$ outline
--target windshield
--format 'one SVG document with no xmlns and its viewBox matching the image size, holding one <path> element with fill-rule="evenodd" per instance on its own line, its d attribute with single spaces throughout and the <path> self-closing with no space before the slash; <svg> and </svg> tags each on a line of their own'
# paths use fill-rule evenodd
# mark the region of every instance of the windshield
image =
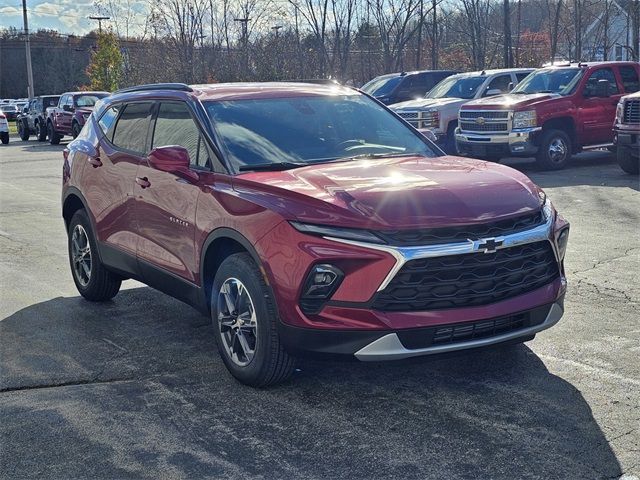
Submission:
<svg viewBox="0 0 640 480">
<path fill-rule="evenodd" d="M 390 94 L 394 89 L 401 81 L 403 77 L 401 76 L 386 76 L 373 79 L 362 87 L 362 91 L 371 95 L 378 97 Z"/>
<path fill-rule="evenodd" d="M 470 99 L 474 98 L 478 89 L 487 78 L 484 76 L 477 76 L 471 77 L 467 76 L 461 77 L 454 76 L 446 79 L 437 84 L 426 96 L 425 98 L 453 98 Z"/>
<path fill-rule="evenodd" d="M 394 115 L 364 95 L 337 95 L 305 97 L 205 102 L 205 106 L 226 148 L 227 155 L 237 171 L 251 165 L 280 164 L 286 163 L 301 164 L 338 160 L 347 160 L 357 156 L 396 155 L 416 155 L 432 157 L 436 156 L 425 141 Z"/>
<path fill-rule="evenodd" d="M 584 69 L 578 68 L 571 68 L 557 69 L 543 69 L 535 71 L 525 78 L 511 93 L 516 94 L 555 93 L 562 95 L 570 94 L 573 90 L 582 76 Z"/>
<path fill-rule="evenodd" d="M 107 96 L 106 94 L 92 94 L 90 95 L 80 95 L 75 98 L 75 105 L 78 107 L 93 107 L 98 100 Z"/>
</svg>

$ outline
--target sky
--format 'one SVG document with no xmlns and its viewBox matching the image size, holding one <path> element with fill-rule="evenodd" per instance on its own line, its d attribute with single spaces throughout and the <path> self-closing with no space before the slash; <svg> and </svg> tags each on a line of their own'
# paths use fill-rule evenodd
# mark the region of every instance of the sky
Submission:
<svg viewBox="0 0 640 480">
<path fill-rule="evenodd" d="M 33 31 L 43 28 L 57 30 L 62 33 L 79 35 L 87 33 L 93 29 L 97 28 L 97 21 L 88 19 L 87 17 L 98 13 L 93 0 L 27 0 L 29 29 Z M 10 27 L 23 28 L 22 9 L 21 0 L 0 0 L 0 29 Z"/>
</svg>

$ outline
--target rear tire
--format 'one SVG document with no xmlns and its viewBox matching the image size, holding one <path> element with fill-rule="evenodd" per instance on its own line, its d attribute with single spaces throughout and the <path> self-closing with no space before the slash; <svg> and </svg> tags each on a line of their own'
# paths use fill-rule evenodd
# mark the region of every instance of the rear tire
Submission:
<svg viewBox="0 0 640 480">
<path fill-rule="evenodd" d="M 629 149 L 623 148 L 618 147 L 616 153 L 617 161 L 622 170 L 628 174 L 634 175 L 638 175 L 639 171 L 640 163 L 640 157 L 636 157 L 632 156 Z"/>
<path fill-rule="evenodd" d="M 572 153 L 572 145 L 569 136 L 564 132 L 560 130 L 546 130 L 542 132 L 538 153 L 536 156 L 536 162 L 539 167 L 544 170 L 558 170 L 562 169 L 567 165 Z"/>
<path fill-rule="evenodd" d="M 227 369 L 241 383 L 255 387 L 264 387 L 282 382 L 292 374 L 295 360 L 283 349 L 278 332 L 278 316 L 274 298 L 253 258 L 247 252 L 232 254 L 222 262 L 214 278 L 211 299 L 211 313 L 218 350 Z"/>
<path fill-rule="evenodd" d="M 9 133 L 7 132 L 1 132 L 0 135 L 0 139 L 1 143 L 6 145 L 7 144 L 9 143 Z"/>
<path fill-rule="evenodd" d="M 30 136 L 29 128 L 27 123 L 26 121 L 21 119 L 17 123 L 17 127 L 18 133 L 22 141 L 28 141 Z"/>
<path fill-rule="evenodd" d="M 48 121 L 47 128 L 47 132 L 50 144 L 54 145 L 58 145 L 60 143 L 61 137 L 55 130 L 52 123 Z"/>
<path fill-rule="evenodd" d="M 82 208 L 74 214 L 69 224 L 68 237 L 68 253 L 73 280 L 80 294 L 89 301 L 98 302 L 109 300 L 117 294 L 121 285 L 121 277 L 106 269 L 99 257 L 97 245 L 87 213 Z"/>
<path fill-rule="evenodd" d="M 47 129 L 42 126 L 42 122 L 39 121 L 35 123 L 36 137 L 39 142 L 43 142 L 46 141 L 47 137 Z"/>
</svg>

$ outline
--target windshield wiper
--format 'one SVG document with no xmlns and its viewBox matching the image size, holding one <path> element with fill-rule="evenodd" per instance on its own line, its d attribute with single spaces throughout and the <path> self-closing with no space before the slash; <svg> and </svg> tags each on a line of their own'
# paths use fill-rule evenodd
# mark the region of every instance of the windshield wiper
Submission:
<svg viewBox="0 0 640 480">
<path fill-rule="evenodd" d="M 249 165 L 243 165 L 239 166 L 238 171 L 278 171 L 285 170 L 307 166 L 309 164 L 303 163 L 290 162 L 284 161 L 286 162 L 279 162 L 265 163 Z"/>
</svg>

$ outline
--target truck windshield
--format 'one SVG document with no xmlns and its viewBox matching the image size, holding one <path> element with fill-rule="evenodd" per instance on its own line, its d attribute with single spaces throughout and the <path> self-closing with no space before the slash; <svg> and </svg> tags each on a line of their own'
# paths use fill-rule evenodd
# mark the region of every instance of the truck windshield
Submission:
<svg viewBox="0 0 640 480">
<path fill-rule="evenodd" d="M 90 95 L 80 95 L 75 98 L 75 103 L 77 107 L 93 107 L 99 99 L 108 96 L 105 94 L 92 94 Z"/>
<path fill-rule="evenodd" d="M 555 69 L 543 69 L 535 71 L 525 78 L 511 93 L 516 94 L 553 93 L 563 95 L 567 95 L 572 93 L 583 74 L 584 69 L 580 68 L 565 68 Z"/>
<path fill-rule="evenodd" d="M 303 166 L 308 164 L 367 157 L 398 156 L 413 155 L 431 157 L 438 156 L 421 137 L 397 117 L 364 95 L 334 95 L 330 96 L 314 96 L 205 102 L 205 107 L 223 143 L 227 156 L 236 170 L 248 170 L 273 165 Z"/>
<path fill-rule="evenodd" d="M 362 91 L 371 95 L 378 97 L 390 94 L 394 89 L 401 81 L 403 77 L 401 76 L 386 76 L 373 79 L 362 87 Z"/>
<path fill-rule="evenodd" d="M 425 98 L 453 98 L 470 99 L 474 98 L 478 89 L 486 79 L 486 76 L 464 76 L 462 77 L 454 76 L 446 79 L 437 84 L 426 96 Z"/>
</svg>

